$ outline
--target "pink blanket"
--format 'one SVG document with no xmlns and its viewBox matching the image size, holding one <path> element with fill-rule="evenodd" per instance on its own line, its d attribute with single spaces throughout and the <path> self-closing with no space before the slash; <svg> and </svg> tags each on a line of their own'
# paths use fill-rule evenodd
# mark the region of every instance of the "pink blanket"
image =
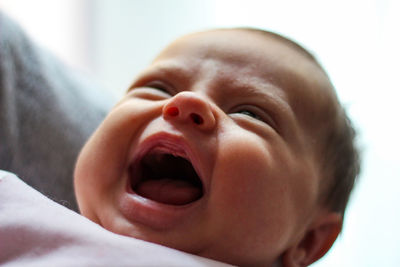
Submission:
<svg viewBox="0 0 400 267">
<path fill-rule="evenodd" d="M 228 265 L 151 243 L 114 234 L 104 229 L 80 215 L 54 202 L 27 185 L 13 174 L 0 170 L 0 266 L 7 266 L 228 266 Z"/>
</svg>

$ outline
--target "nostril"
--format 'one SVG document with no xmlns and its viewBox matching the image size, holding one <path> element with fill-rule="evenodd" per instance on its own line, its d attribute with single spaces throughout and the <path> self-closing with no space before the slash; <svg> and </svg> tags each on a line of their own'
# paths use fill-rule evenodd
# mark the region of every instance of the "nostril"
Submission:
<svg viewBox="0 0 400 267">
<path fill-rule="evenodd" d="M 172 116 L 176 116 L 179 115 L 179 109 L 176 107 L 169 107 L 166 111 L 168 115 Z"/>
<path fill-rule="evenodd" d="M 198 125 L 204 124 L 203 123 L 204 121 L 202 117 L 199 115 L 195 113 L 191 113 L 190 116 L 194 123 Z"/>
</svg>

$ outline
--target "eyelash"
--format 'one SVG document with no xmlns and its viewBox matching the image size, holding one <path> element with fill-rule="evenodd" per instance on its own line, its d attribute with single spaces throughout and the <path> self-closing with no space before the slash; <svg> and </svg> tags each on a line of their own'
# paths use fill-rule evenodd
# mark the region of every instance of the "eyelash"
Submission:
<svg viewBox="0 0 400 267">
<path fill-rule="evenodd" d="M 239 107 L 231 113 L 234 114 L 241 114 L 269 125 L 273 128 L 275 129 L 276 127 L 276 125 L 273 119 L 265 112 L 261 110 L 257 110 L 259 109 L 256 107 L 251 107 L 245 106 L 243 107 Z"/>
<path fill-rule="evenodd" d="M 255 119 L 263 121 L 261 120 L 263 120 L 260 116 L 253 112 L 247 109 L 244 109 L 234 112 L 237 113 L 243 114 L 247 116 L 251 117 Z"/>
<path fill-rule="evenodd" d="M 153 89 L 158 90 L 167 94 L 172 95 L 173 95 L 171 91 L 173 90 L 169 88 L 171 87 L 169 86 L 164 83 L 160 81 L 152 81 L 142 86 L 144 87 L 148 87 Z"/>
</svg>

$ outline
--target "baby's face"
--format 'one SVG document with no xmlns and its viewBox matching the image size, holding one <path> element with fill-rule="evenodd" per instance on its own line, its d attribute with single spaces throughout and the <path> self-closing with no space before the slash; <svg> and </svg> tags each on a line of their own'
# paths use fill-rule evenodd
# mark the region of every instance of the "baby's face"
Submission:
<svg viewBox="0 0 400 267">
<path fill-rule="evenodd" d="M 300 240 L 318 208 L 319 176 L 310 129 L 306 125 L 307 112 L 312 112 L 308 106 L 316 100 L 317 88 L 325 79 L 316 65 L 300 52 L 275 38 L 244 31 L 229 30 L 199 33 L 181 38 L 165 49 L 134 83 L 125 96 L 113 109 L 85 146 L 78 159 L 75 176 L 77 198 L 82 214 L 111 231 L 156 243 L 209 258 L 240 265 L 259 264 L 267 265 L 272 263 L 286 250 Z"/>
</svg>

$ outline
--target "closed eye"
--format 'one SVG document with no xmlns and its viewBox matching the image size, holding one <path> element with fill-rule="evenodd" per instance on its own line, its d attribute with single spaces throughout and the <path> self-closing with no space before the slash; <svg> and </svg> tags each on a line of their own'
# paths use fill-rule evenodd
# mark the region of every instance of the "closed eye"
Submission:
<svg viewBox="0 0 400 267">
<path fill-rule="evenodd" d="M 143 87 L 147 87 L 159 90 L 170 95 L 173 95 L 172 91 L 171 86 L 170 86 L 163 82 L 156 80 L 157 81 L 152 81 L 145 84 Z"/>
<path fill-rule="evenodd" d="M 172 88 L 171 90 L 172 87 L 161 81 L 156 80 L 148 82 L 141 84 L 143 83 L 136 83 L 129 89 L 128 93 L 135 97 L 141 98 L 149 100 L 162 100 L 168 98 L 169 98 L 174 94 Z"/>
<path fill-rule="evenodd" d="M 237 116 L 241 116 L 242 118 L 259 121 L 268 125 L 276 130 L 276 124 L 272 117 L 266 112 L 259 108 L 255 106 L 245 105 L 246 106 L 241 106 L 236 108 L 230 112 L 231 115 L 235 117 Z"/>
<path fill-rule="evenodd" d="M 260 116 L 253 112 L 249 110 L 243 109 L 244 110 L 240 110 L 234 113 L 239 113 L 253 118 L 259 120 L 263 121 L 262 120 L 262 118 Z"/>
</svg>

